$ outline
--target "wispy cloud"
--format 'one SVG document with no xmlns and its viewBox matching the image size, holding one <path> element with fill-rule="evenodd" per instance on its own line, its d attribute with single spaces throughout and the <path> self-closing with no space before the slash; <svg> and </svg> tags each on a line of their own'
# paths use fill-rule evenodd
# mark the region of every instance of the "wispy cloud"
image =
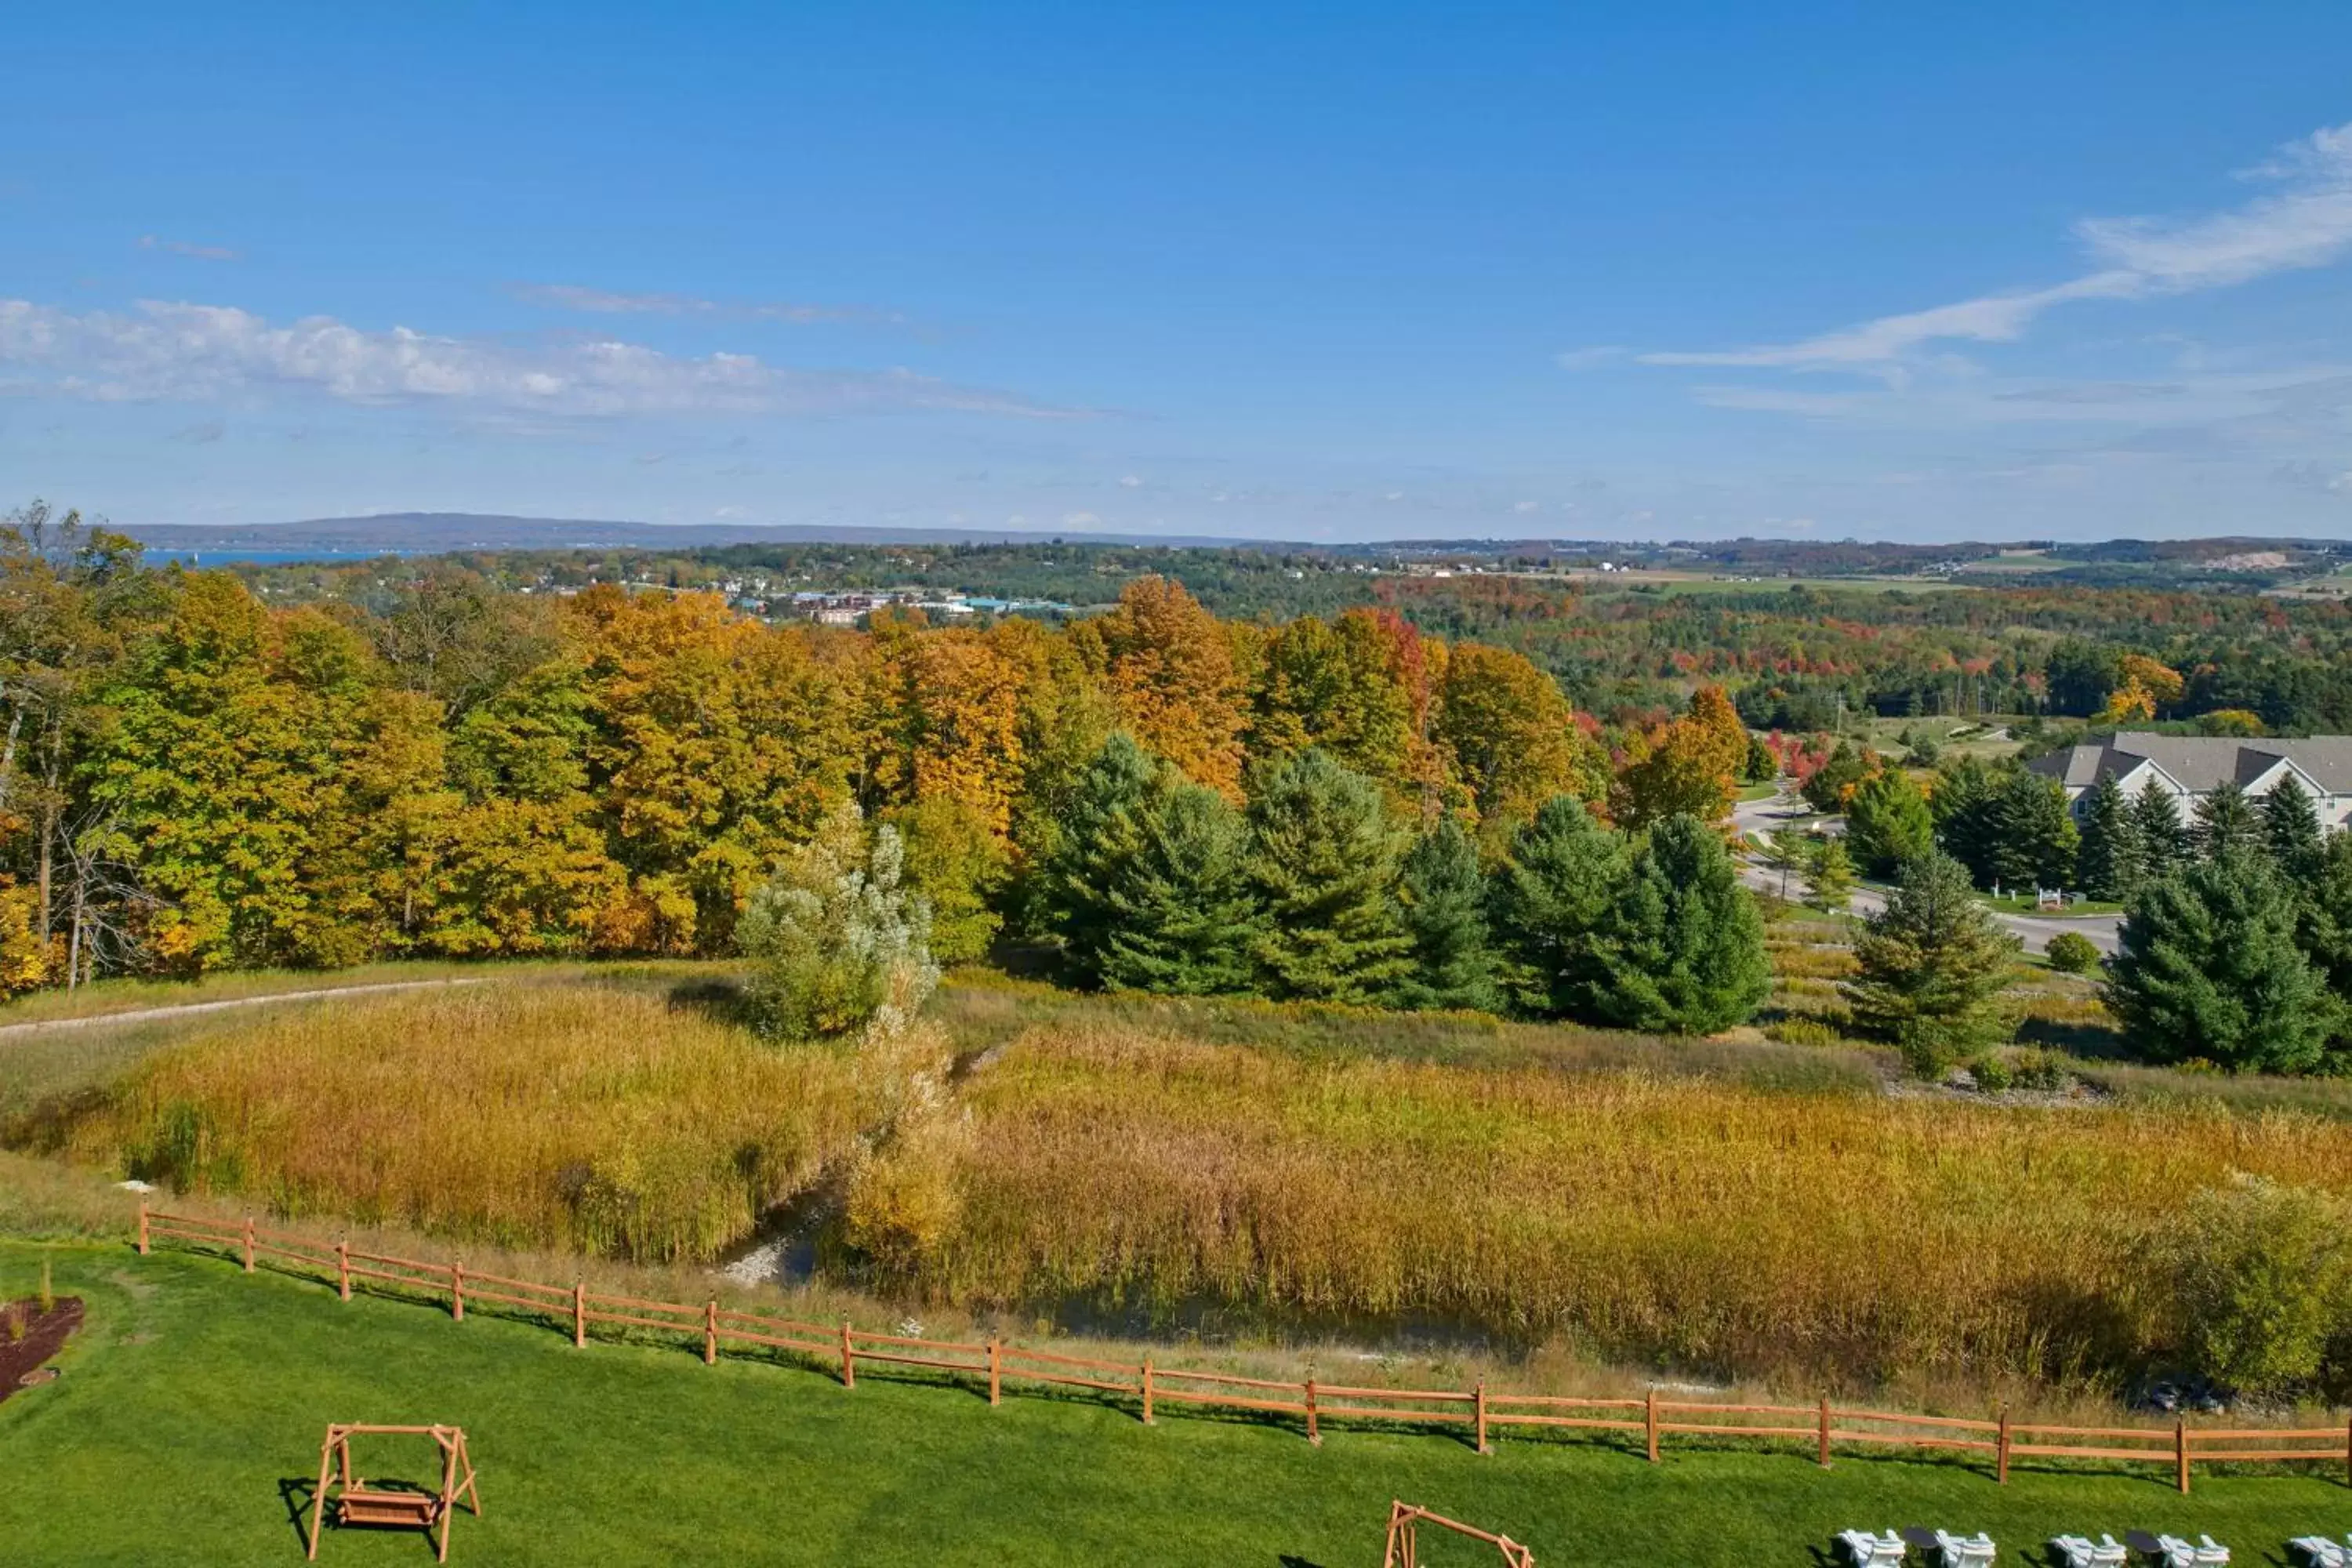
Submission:
<svg viewBox="0 0 2352 1568">
<path fill-rule="evenodd" d="M 278 326 L 240 308 L 144 300 L 127 312 L 73 312 L 25 300 L 0 299 L 0 390 L 106 400 L 209 400 L 274 392 L 310 393 L 349 403 L 425 405 L 551 416 L 838 413 L 940 410 L 1027 417 L 1067 417 L 1077 414 L 1002 391 L 960 385 L 901 368 L 875 371 L 800 369 L 727 352 L 686 358 L 620 341 L 564 339 L 535 343 L 435 336 L 402 327 L 371 331 L 323 316 Z"/>
<path fill-rule="evenodd" d="M 152 234 L 139 238 L 138 246 L 142 250 L 161 251 L 190 258 L 212 261 L 234 261 L 241 258 L 241 253 L 230 247 L 198 244 L 182 240 L 160 238 Z"/>
<path fill-rule="evenodd" d="M 2074 230 L 2098 268 L 2071 280 L 2045 288 L 1995 293 L 1912 312 L 1884 317 L 1793 343 L 1709 352 L 1652 352 L 1635 357 L 1654 365 L 1831 369 L 1880 366 L 1923 344 L 1938 340 L 2013 342 L 2051 308 L 2083 300 L 2135 300 L 2234 286 L 2276 272 L 2326 265 L 2352 251 L 2352 123 L 2317 131 L 2241 177 L 2275 187 L 2240 208 L 2186 219 L 2138 217 L 2084 220 Z"/>
<path fill-rule="evenodd" d="M 604 315 L 710 316 L 727 319 L 777 321 L 797 324 L 835 323 L 894 326 L 909 324 L 902 313 L 861 307 L 782 301 L 725 301 L 668 292 L 620 292 L 572 284 L 524 283 L 511 286 L 510 292 L 524 302 L 571 311 Z"/>
</svg>

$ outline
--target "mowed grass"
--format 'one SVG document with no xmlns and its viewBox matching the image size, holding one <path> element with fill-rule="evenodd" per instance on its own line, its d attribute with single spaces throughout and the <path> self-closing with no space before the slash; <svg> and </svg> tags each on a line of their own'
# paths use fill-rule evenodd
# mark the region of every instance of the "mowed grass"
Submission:
<svg viewBox="0 0 2352 1568">
<path fill-rule="evenodd" d="M 2183 1115 L 2173 1110 L 2023 1107 L 1944 1098 L 1764 1095 L 1702 1079 L 1305 1059 L 1118 1029 L 1039 1029 L 1011 1047 L 966 1086 L 975 1126 L 957 1145 L 955 1222 L 922 1253 L 912 1284 L 960 1305 L 1081 1300 L 1169 1320 L 1206 1305 L 1369 1332 L 1420 1323 L 1519 1344 L 1562 1339 L 1585 1355 L 1770 1378 L 1790 1386 L 1867 1386 L 1926 1375 L 2040 1377 L 2063 1385 L 2129 1367 L 2160 1342 L 2163 1287 L 2151 1244 L 2196 1193 L 2242 1172 L 2340 1193 L 2352 1185 L 2352 1126 L 2303 1114 Z"/>
<path fill-rule="evenodd" d="M 775 1048 L 729 1022 L 627 988 L 501 984 L 357 999 L 326 1009 L 203 1018 L 105 1090 L 54 1111 L 22 1140 L 186 1192 L 247 1194 L 291 1217 L 327 1214 L 516 1247 L 562 1248 L 647 1260 L 707 1259 L 750 1233 L 761 1215 L 807 1186 L 864 1125 L 856 1067 L 847 1053 L 818 1047 Z"/>
<path fill-rule="evenodd" d="M 1844 1456 L 1827 1472 L 1790 1450 L 1671 1448 L 1659 1467 L 1608 1441 L 1506 1437 L 1485 1458 L 1446 1436 L 1331 1429 L 1317 1450 L 1292 1427 L 1170 1415 L 1145 1428 L 1129 1411 L 1083 1401 L 1013 1396 L 995 1410 L 971 1392 L 862 1376 L 854 1392 L 807 1370 L 730 1359 L 707 1369 L 688 1351 L 598 1343 L 583 1352 L 541 1327 L 365 1298 L 342 1305 L 323 1287 L 182 1255 L 63 1247 L 55 1252 L 57 1288 L 88 1301 L 90 1323 L 62 1358 L 63 1378 L 0 1404 L 0 1555 L 52 1568 L 139 1563 L 271 1563 L 300 1561 L 293 1511 L 316 1472 L 319 1439 L 329 1420 L 462 1423 L 479 1472 L 485 1515 L 458 1514 L 452 1562 L 497 1564 L 1058 1565 L 1237 1564 L 1264 1568 L 1374 1568 L 1389 1500 L 1400 1496 L 1513 1534 L 1549 1564 L 1818 1563 L 1839 1528 L 1920 1524 L 1990 1532 L 2015 1563 L 2058 1531 L 2208 1531 L 2252 1564 L 2280 1560 L 2287 1537 L 2352 1529 L 2352 1490 L 2318 1470 L 2203 1475 L 2184 1500 L 2158 1465 L 2097 1474 L 2019 1465 L 2006 1488 L 1969 1464 Z M 321 1563 L 425 1563 L 429 1550 L 411 1532 L 331 1531 Z M 367 1476 L 428 1479 L 430 1447 L 385 1440 L 357 1454 Z M 26 1280 L 37 1269 L 36 1248 L 0 1241 L 0 1279 Z M 1493 1560 L 1424 1535 L 1423 1561 L 1436 1568 Z"/>
</svg>

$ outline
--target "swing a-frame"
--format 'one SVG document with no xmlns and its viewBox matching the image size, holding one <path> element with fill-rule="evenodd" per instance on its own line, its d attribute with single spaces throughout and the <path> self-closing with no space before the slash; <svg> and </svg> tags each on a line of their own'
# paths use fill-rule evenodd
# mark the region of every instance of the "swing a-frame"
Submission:
<svg viewBox="0 0 2352 1568">
<path fill-rule="evenodd" d="M 478 1518 L 482 1510 L 463 1429 L 456 1426 L 356 1424 L 331 1424 L 322 1441 L 319 1480 L 312 1496 L 307 1555 L 315 1560 L 331 1488 L 336 1519 L 340 1525 L 369 1525 L 413 1528 L 436 1533 L 436 1560 L 446 1562 L 452 1512 L 460 1497 Z M 428 1436 L 441 1455 L 442 1473 L 437 1493 L 404 1487 L 373 1487 L 353 1473 L 350 1446 L 352 1436 L 380 1435 Z"/>
<path fill-rule="evenodd" d="M 1533 1552 L 1505 1535 L 1492 1533 L 1399 1500 L 1392 1500 L 1384 1568 L 1417 1568 L 1416 1526 L 1425 1523 L 1491 1544 L 1499 1550 L 1505 1568 L 1536 1568 Z"/>
</svg>

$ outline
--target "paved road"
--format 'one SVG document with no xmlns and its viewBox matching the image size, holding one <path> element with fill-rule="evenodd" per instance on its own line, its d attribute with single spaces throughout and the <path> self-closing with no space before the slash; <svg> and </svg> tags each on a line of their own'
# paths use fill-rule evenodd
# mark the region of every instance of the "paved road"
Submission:
<svg viewBox="0 0 2352 1568">
<path fill-rule="evenodd" d="M 2027 952 L 2042 952 L 2052 936 L 2071 931 L 2087 938 L 2104 955 L 2116 952 L 2121 917 L 2115 915 L 2062 916 L 2029 916 L 1995 911 L 1995 920 L 2021 938 Z M 1735 805 L 1733 821 L 1742 833 L 1766 833 L 1810 814 L 1810 808 L 1798 797 L 1786 795 Z M 1782 881 L 1778 872 L 1757 864 L 1743 864 L 1742 880 L 1760 891 L 1779 892 Z M 1856 913 L 1872 914 L 1884 907 L 1884 896 L 1866 887 L 1853 893 L 1850 908 Z M 1799 879 L 1793 873 L 1789 879 L 1792 896 L 1797 890 Z"/>
</svg>

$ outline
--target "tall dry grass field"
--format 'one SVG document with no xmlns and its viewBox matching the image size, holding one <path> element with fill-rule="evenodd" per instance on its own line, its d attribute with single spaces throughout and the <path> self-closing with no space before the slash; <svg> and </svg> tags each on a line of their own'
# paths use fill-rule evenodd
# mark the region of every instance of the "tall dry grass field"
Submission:
<svg viewBox="0 0 2352 1568">
<path fill-rule="evenodd" d="M 742 1030 L 630 991 L 516 984 L 384 998 L 215 1025 L 141 1065 L 62 1134 L 68 1152 L 191 1191 L 245 1194 L 285 1214 L 327 1213 L 517 1247 L 564 1248 L 647 1260 L 707 1259 L 751 1231 L 759 1215 L 810 1184 L 825 1161 L 849 1147 L 863 1119 L 850 1058 L 821 1048 L 776 1050 Z"/>
<path fill-rule="evenodd" d="M 1736 1372 L 1859 1383 L 2020 1374 L 2084 1383 L 2131 1363 L 2160 1330 L 2150 1237 L 2198 1191 L 2240 1170 L 2322 1189 L 2352 1186 L 2352 1127 L 2308 1115 L 2005 1107 L 1934 1100 L 1761 1094 L 1700 1079 L 1311 1060 L 1119 1030 L 1037 1029 L 1015 1043 L 967 1086 L 975 1121 L 958 1154 L 956 1224 L 922 1250 L 910 1281 L 939 1299 L 978 1307 L 1078 1299 L 1164 1310 L 1209 1301 L 1345 1322 L 1446 1322 L 1521 1342 L 1565 1340 L 1586 1352 Z"/>
</svg>

